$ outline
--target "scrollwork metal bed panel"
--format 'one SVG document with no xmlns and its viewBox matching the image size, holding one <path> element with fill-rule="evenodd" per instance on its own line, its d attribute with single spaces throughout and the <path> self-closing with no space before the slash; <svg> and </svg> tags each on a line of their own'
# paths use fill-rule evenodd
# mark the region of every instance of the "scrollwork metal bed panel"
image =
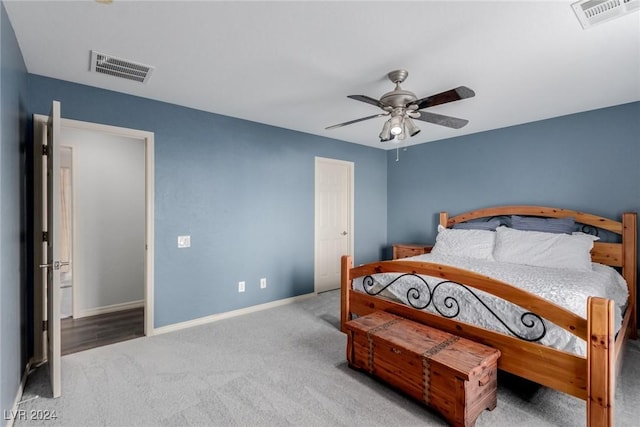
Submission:
<svg viewBox="0 0 640 427">
<path fill-rule="evenodd" d="M 359 277 L 354 280 L 353 288 L 371 295 L 382 295 L 420 310 L 426 310 L 444 317 L 472 324 L 514 336 L 527 341 L 540 343 L 558 349 L 584 356 L 586 352 L 586 343 L 583 338 L 578 339 L 572 330 L 564 328 L 542 318 L 530 310 L 523 310 L 521 306 L 507 302 L 503 297 L 497 298 L 478 289 L 453 281 L 410 273 L 383 273 Z M 525 303 L 531 300 L 531 294 L 544 298 L 557 306 L 555 313 L 562 309 L 585 318 L 587 297 L 594 295 L 615 300 L 615 328 L 620 329 L 622 308 L 626 303 L 628 295 L 623 278 L 611 267 L 595 264 L 592 271 L 579 271 L 571 269 L 546 268 L 444 255 L 427 254 L 401 260 L 405 262 L 413 261 L 446 265 L 486 275 L 504 282 L 503 290 L 508 290 L 508 284 L 516 286 L 509 291 L 510 296 L 519 289 L 526 291 Z"/>
<path fill-rule="evenodd" d="M 547 325 L 543 318 L 530 311 L 520 310 L 519 317 L 519 324 L 515 325 L 498 312 L 496 308 L 486 302 L 487 298 L 479 293 L 476 289 L 450 280 L 441 280 L 431 284 L 426 277 L 412 272 L 410 273 L 403 273 L 381 282 L 372 275 L 364 276 L 358 288 L 370 295 L 377 296 L 403 282 L 407 282 L 406 297 L 401 302 L 419 310 L 433 309 L 429 311 L 449 319 L 461 319 L 460 315 L 466 305 L 479 304 L 486 312 L 492 318 L 510 334 L 525 341 L 534 342 L 540 342 L 547 334 Z M 464 296 L 455 290 L 448 289 L 439 293 L 439 290 L 453 287 L 466 292 L 471 298 L 471 304 L 465 304 Z M 514 304 L 514 309 L 519 309 Z M 444 295 L 439 297 L 440 293 Z"/>
</svg>

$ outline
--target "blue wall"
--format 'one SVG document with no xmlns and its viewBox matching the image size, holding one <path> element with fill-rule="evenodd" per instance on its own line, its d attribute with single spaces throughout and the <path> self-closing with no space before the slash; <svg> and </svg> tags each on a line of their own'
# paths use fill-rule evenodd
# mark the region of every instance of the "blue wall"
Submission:
<svg viewBox="0 0 640 427">
<path fill-rule="evenodd" d="M 388 236 L 390 242 L 404 241 L 431 242 L 435 239 L 439 211 L 457 214 L 483 207 L 508 204 L 534 204 L 574 209 L 617 219 L 623 211 L 640 211 L 640 102 L 628 104 L 571 115 L 409 147 L 406 152 L 400 151 L 400 162 L 395 162 L 395 151 L 388 152 Z"/>
<path fill-rule="evenodd" d="M 266 302 L 313 292 L 314 212 L 314 157 L 321 156 L 355 162 L 355 262 L 364 263 L 379 259 L 387 240 L 386 231 L 386 153 L 380 150 L 145 99 L 29 74 L 29 113 L 48 113 L 52 99 L 62 101 L 62 117 L 72 119 L 152 131 L 155 135 L 155 324 L 158 327 Z M 176 238 L 184 234 L 191 235 L 191 249 L 178 249 Z M 247 292 L 237 293 L 237 283 L 240 279 L 247 282 Z M 259 277 L 267 277 L 269 285 L 266 290 L 259 290 Z"/>
<path fill-rule="evenodd" d="M 12 27 L 6 13 L 4 4 L 0 4 L 0 191 L 2 195 L 0 202 L 0 411 L 8 411 L 12 408 L 19 386 L 22 373 L 28 359 L 26 316 L 26 264 L 25 230 L 26 226 L 25 187 L 25 166 L 24 147 L 26 126 L 24 104 L 27 79 L 26 68 Z"/>
</svg>

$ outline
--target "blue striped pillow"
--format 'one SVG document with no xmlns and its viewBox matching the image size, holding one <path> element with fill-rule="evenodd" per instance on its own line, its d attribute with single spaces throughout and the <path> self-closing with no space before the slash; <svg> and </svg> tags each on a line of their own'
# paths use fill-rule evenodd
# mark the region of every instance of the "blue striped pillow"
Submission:
<svg viewBox="0 0 640 427">
<path fill-rule="evenodd" d="M 512 228 L 525 231 L 535 231 L 560 234 L 570 234 L 576 230 L 575 220 L 573 217 L 559 218 L 545 218 L 522 216 L 512 215 Z"/>
</svg>

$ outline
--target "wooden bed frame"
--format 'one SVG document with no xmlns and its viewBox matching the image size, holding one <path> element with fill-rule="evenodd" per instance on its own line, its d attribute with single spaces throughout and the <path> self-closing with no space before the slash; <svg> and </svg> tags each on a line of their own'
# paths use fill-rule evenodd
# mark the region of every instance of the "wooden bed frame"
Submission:
<svg viewBox="0 0 640 427">
<path fill-rule="evenodd" d="M 577 223 L 606 230 L 621 236 L 621 243 L 594 242 L 592 261 L 620 269 L 629 289 L 629 303 L 623 317 L 622 327 L 616 337 L 614 329 L 614 301 L 593 296 L 588 299 L 587 320 L 555 304 L 513 286 L 473 272 L 439 264 L 411 261 L 384 261 L 353 267 L 352 256 L 342 256 L 341 303 L 341 330 L 346 333 L 344 324 L 355 315 L 362 316 L 377 310 L 383 310 L 500 349 L 502 354 L 497 365 L 500 369 L 587 401 L 587 426 L 613 426 L 615 379 L 621 368 L 624 345 L 627 338 L 637 339 L 636 306 L 637 253 L 637 213 L 623 213 L 620 222 L 576 211 L 536 206 L 503 206 L 472 211 L 451 217 L 446 213 L 440 213 L 440 223 L 445 227 L 475 219 L 514 215 L 554 218 L 573 217 Z M 352 289 L 352 279 L 382 272 L 397 272 L 433 276 L 474 287 L 520 306 L 563 328 L 587 342 L 587 356 L 583 357 L 451 319 L 446 318 L 381 297 L 372 295 Z"/>
</svg>

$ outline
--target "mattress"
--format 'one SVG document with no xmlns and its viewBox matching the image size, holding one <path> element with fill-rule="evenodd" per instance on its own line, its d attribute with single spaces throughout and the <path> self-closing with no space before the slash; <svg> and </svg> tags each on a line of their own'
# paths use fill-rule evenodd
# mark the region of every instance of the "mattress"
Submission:
<svg viewBox="0 0 640 427">
<path fill-rule="evenodd" d="M 541 344 L 582 356 L 586 356 L 586 343 L 569 332 L 547 320 L 542 319 L 511 303 L 476 289 L 450 282 L 445 282 L 440 278 L 424 276 L 417 277 L 411 275 L 400 278 L 401 273 L 383 273 L 370 276 L 366 283 L 367 293 L 380 295 L 434 313 Z M 615 302 L 615 326 L 618 331 L 622 322 L 622 315 L 628 299 L 628 289 L 625 281 L 614 268 L 593 262 L 591 271 L 557 268 L 539 267 L 472 258 L 431 254 L 426 254 L 413 257 L 405 258 L 400 261 L 420 261 L 452 266 L 475 272 L 510 284 L 546 299 L 586 319 L 587 301 L 589 295 L 611 299 Z M 353 288 L 365 293 L 364 276 L 353 280 Z M 397 279 L 392 285 L 384 286 Z"/>
</svg>

